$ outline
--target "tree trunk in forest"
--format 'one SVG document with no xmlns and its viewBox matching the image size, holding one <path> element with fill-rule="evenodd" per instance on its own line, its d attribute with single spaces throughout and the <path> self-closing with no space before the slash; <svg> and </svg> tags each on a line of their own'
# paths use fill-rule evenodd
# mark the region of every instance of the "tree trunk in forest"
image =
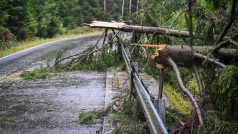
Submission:
<svg viewBox="0 0 238 134">
<path fill-rule="evenodd" d="M 129 3 L 129 9 L 128 20 L 130 23 L 131 19 L 132 7 L 132 0 L 130 0 Z"/>
<path fill-rule="evenodd" d="M 136 11 L 137 13 L 139 9 L 139 0 L 137 0 Z"/>
<path fill-rule="evenodd" d="M 107 0 L 104 0 L 104 13 L 108 12 L 107 11 L 107 6 L 106 8 L 107 4 Z"/>
<path fill-rule="evenodd" d="M 122 0 L 122 18 L 124 21 L 124 12 L 125 0 Z"/>
</svg>

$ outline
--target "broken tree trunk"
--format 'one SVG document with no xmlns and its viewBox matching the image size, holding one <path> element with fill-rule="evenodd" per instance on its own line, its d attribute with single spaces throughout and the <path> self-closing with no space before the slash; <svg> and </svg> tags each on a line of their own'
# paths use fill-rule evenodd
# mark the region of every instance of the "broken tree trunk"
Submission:
<svg viewBox="0 0 238 134">
<path fill-rule="evenodd" d="M 152 58 L 159 64 L 167 65 L 167 58 L 170 57 L 175 61 L 178 66 L 183 67 L 192 67 L 192 65 L 197 64 L 195 65 L 201 66 L 203 61 L 206 60 L 211 63 L 223 68 L 226 66 L 217 60 L 218 59 L 224 63 L 229 63 L 234 57 L 238 57 L 238 49 L 233 49 L 223 48 L 219 49 L 216 55 L 216 60 L 214 60 L 205 56 L 206 55 L 211 54 L 211 52 L 213 48 L 210 46 L 192 46 L 192 48 L 190 46 L 186 45 L 168 45 L 164 44 L 154 45 L 147 44 L 143 45 L 138 45 L 136 46 L 153 47 L 157 47 L 157 51 L 158 51 L 157 55 Z"/>
</svg>

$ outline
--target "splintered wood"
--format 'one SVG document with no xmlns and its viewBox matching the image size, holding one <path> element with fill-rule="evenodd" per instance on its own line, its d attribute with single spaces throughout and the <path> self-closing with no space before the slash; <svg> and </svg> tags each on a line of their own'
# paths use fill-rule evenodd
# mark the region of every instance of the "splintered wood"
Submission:
<svg viewBox="0 0 238 134">
<path fill-rule="evenodd" d="M 92 23 L 88 24 L 84 24 L 87 25 L 90 27 L 99 28 L 108 28 L 119 29 L 126 25 L 126 23 L 123 23 L 119 22 L 121 23 L 117 22 L 110 22 L 96 21 L 92 21 Z"/>
</svg>

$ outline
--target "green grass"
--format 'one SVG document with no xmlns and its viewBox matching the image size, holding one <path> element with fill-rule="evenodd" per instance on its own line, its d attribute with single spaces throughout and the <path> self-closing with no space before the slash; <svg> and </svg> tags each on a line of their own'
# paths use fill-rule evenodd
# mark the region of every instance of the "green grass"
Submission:
<svg viewBox="0 0 238 134">
<path fill-rule="evenodd" d="M 191 113 L 192 109 L 192 106 L 190 102 L 183 98 L 182 94 L 181 93 L 181 92 L 176 91 L 173 87 L 167 84 L 165 84 L 164 88 L 164 92 L 167 97 L 169 100 L 173 105 L 178 112 L 183 115 L 187 115 Z"/>
<path fill-rule="evenodd" d="M 59 40 L 68 38 L 81 36 L 85 35 L 89 35 L 94 34 L 99 32 L 101 30 L 94 30 L 91 28 L 84 26 L 83 27 L 79 27 L 70 31 L 67 33 L 63 35 L 57 35 L 56 37 L 52 38 L 37 38 L 29 40 L 18 42 L 11 47 L 4 49 L 0 49 L 0 58 L 17 52 L 30 48 L 36 46 L 49 42 Z"/>
</svg>

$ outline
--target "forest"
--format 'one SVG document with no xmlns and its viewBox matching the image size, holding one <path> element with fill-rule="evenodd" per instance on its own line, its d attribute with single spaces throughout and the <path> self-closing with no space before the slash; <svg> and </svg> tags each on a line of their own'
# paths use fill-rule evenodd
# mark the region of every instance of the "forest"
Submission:
<svg viewBox="0 0 238 134">
<path fill-rule="evenodd" d="M 81 26 L 85 23 L 89 23 L 94 20 L 125 22 L 129 24 L 144 26 L 162 27 L 172 29 L 189 31 L 189 38 L 183 38 L 169 37 L 165 35 L 154 36 L 145 40 L 144 43 L 184 44 L 196 46 L 216 46 L 225 41 L 225 48 L 238 49 L 238 4 L 237 0 L 66 0 L 68 1 L 60 0 L 2 0 L 0 3 L 0 48 L 5 48 L 10 47 L 12 43 L 19 41 L 30 39 L 35 37 L 44 38 L 53 37 L 58 34 L 63 34 L 70 30 Z M 168 97 L 172 93 L 172 101 L 174 105 L 180 105 L 176 112 L 168 110 L 168 119 L 170 122 L 186 120 L 185 126 L 186 132 L 192 131 L 198 133 L 238 133 L 238 127 L 238 59 L 237 55 L 231 58 L 221 60 L 227 66 L 222 69 L 210 64 L 205 60 L 199 68 L 190 68 L 182 67 L 181 72 L 185 85 L 190 88 L 197 101 L 202 113 L 204 124 L 199 124 L 194 112 L 189 106 L 188 99 L 185 95 L 180 93 L 179 86 L 174 75 L 170 69 L 165 70 L 165 93 Z M 154 77 L 159 80 L 159 73 L 154 64 L 142 58 L 140 65 L 145 69 L 143 70 Z M 196 83 L 196 72 L 201 76 L 201 83 Z M 216 54 L 210 51 L 206 56 L 210 58 L 214 58 Z M 143 57 L 142 54 L 138 54 L 137 57 Z M 140 37 L 148 35 L 139 34 Z M 195 73 L 192 71 L 195 69 Z"/>
</svg>

